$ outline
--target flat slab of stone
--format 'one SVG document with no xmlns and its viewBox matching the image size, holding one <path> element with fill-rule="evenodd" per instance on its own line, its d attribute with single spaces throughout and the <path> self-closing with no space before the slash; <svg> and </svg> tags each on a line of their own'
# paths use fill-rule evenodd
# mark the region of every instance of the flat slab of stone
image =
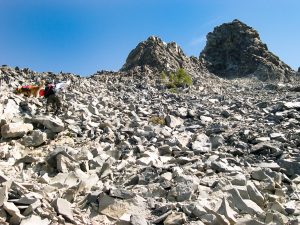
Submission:
<svg viewBox="0 0 300 225">
<path fill-rule="evenodd" d="M 247 213 L 252 215 L 259 214 L 264 212 L 256 203 L 251 200 L 247 199 L 242 199 L 242 198 L 239 193 L 237 189 L 233 188 L 229 190 L 229 192 L 232 196 L 234 205 L 243 213 Z"/>
<path fill-rule="evenodd" d="M 49 225 L 50 223 L 51 222 L 47 219 L 43 219 L 42 221 L 41 217 L 35 215 L 31 215 L 31 216 L 24 219 L 22 221 L 20 224 L 21 225 Z"/>
<path fill-rule="evenodd" d="M 64 124 L 62 120 L 57 117 L 45 116 L 42 116 L 38 117 L 32 118 L 32 122 L 41 124 L 50 130 L 55 133 L 58 133 L 64 130 Z"/>
<path fill-rule="evenodd" d="M 174 212 L 172 213 L 165 219 L 163 224 L 166 225 L 179 225 L 184 224 L 187 220 L 186 215 L 184 213 L 180 212 Z"/>
<path fill-rule="evenodd" d="M 270 150 L 272 152 L 280 152 L 280 149 L 276 146 L 273 144 L 269 142 L 261 142 L 253 146 L 250 152 L 250 153 L 254 154 L 258 154 L 262 152 L 264 150 Z"/>
<path fill-rule="evenodd" d="M 235 224 L 236 222 L 236 218 L 235 218 L 237 213 L 230 207 L 228 202 L 224 197 L 222 200 L 222 203 L 217 212 L 218 213 L 224 215 L 228 221 L 232 224 Z"/>
<path fill-rule="evenodd" d="M 119 200 L 119 201 L 107 195 L 102 193 L 103 194 L 100 194 L 98 199 L 99 203 L 99 213 L 103 214 L 115 219 L 119 219 L 123 214 L 127 212 L 128 208 L 128 205 L 124 204 L 123 203 L 123 202 Z"/>
<path fill-rule="evenodd" d="M 71 222 L 74 221 L 73 213 L 71 207 L 71 203 L 66 200 L 61 198 L 58 198 L 51 203 L 51 204 L 54 208 L 57 213 L 63 216 L 66 220 Z"/>
<path fill-rule="evenodd" d="M 286 171 L 285 173 L 289 176 L 298 175 L 300 175 L 300 163 L 299 159 L 283 159 L 278 161 L 278 165 Z"/>
<path fill-rule="evenodd" d="M 124 200 L 116 198 L 113 198 L 109 196 L 104 193 L 101 193 L 98 198 L 99 208 L 99 213 L 107 216 L 114 219 L 119 220 L 122 216 L 126 214 L 129 215 L 133 215 L 135 214 L 140 216 L 144 216 L 146 212 L 147 204 L 144 198 L 137 196 L 133 198 L 129 199 L 124 199 Z"/>
<path fill-rule="evenodd" d="M 20 214 L 20 210 L 18 208 L 14 203 L 8 202 L 4 202 L 3 207 L 8 214 L 12 216 L 19 214 Z"/>
<path fill-rule="evenodd" d="M 269 168 L 269 169 L 277 171 L 280 170 L 280 166 L 275 162 L 269 162 L 271 163 L 264 162 L 256 164 L 255 164 L 252 166 L 264 168 Z"/>
<path fill-rule="evenodd" d="M 263 196 L 256 187 L 253 183 L 249 182 L 247 185 L 247 188 L 248 194 L 251 200 L 255 202 L 258 205 L 262 207 L 264 203 L 264 198 Z"/>
<path fill-rule="evenodd" d="M 300 109 L 300 102 L 288 102 L 284 103 L 284 106 L 288 109 Z"/>
<path fill-rule="evenodd" d="M 28 132 L 33 130 L 33 125 L 29 123 L 8 123 L 10 124 L 6 124 L 1 127 L 1 134 L 3 138 L 13 138 L 22 137 Z"/>
</svg>

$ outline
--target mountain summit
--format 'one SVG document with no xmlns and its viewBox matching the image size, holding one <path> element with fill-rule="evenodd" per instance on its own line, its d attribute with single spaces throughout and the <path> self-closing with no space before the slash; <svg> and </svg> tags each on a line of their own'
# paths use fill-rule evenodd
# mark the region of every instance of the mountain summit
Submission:
<svg viewBox="0 0 300 225">
<path fill-rule="evenodd" d="M 253 75 L 257 77 L 261 80 L 284 80 L 289 78 L 293 71 L 290 67 L 283 62 L 275 55 L 268 50 L 267 45 L 262 42 L 258 33 L 256 30 L 238 20 L 233 20 L 232 22 L 223 24 L 214 28 L 213 32 L 208 33 L 206 46 L 200 55 L 200 60 L 203 60 L 209 71 L 224 78 L 230 78 L 250 76 Z"/>
<path fill-rule="evenodd" d="M 127 71 L 132 69 L 138 66 L 146 66 L 150 67 L 154 71 L 174 71 L 179 68 L 183 68 L 189 71 L 196 71 L 200 69 L 200 65 L 199 60 L 195 57 L 187 57 L 179 46 L 174 42 L 166 43 L 162 41 L 159 37 L 150 36 L 147 40 L 139 43 L 136 48 L 131 51 L 127 58 L 125 63 L 120 71 Z"/>
</svg>

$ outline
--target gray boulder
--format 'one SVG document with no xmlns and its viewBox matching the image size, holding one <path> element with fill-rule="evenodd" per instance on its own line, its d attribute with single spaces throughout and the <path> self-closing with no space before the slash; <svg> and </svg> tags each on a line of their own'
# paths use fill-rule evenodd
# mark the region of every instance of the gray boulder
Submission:
<svg viewBox="0 0 300 225">
<path fill-rule="evenodd" d="M 47 139 L 47 134 L 39 130 L 33 130 L 30 135 L 28 135 L 24 136 L 21 140 L 21 142 L 24 146 L 31 147 L 35 147 L 39 146 L 44 143 Z"/>
<path fill-rule="evenodd" d="M 40 116 L 38 117 L 32 118 L 32 122 L 35 123 L 41 124 L 50 130 L 55 133 L 58 133 L 64 130 L 64 124 L 61 119 L 60 119 L 57 117 L 54 118 L 49 116 Z"/>
<path fill-rule="evenodd" d="M 284 169 L 286 175 L 290 176 L 297 175 L 295 174 L 300 175 L 300 165 L 299 158 L 295 158 L 297 159 L 282 159 L 278 161 L 279 166 Z"/>
</svg>

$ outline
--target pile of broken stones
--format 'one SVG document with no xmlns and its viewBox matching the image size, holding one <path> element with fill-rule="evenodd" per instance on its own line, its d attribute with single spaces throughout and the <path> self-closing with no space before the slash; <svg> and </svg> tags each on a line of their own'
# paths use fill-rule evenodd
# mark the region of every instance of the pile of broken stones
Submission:
<svg viewBox="0 0 300 225">
<path fill-rule="evenodd" d="M 207 76 L 187 90 L 180 90 L 176 95 L 160 88 L 159 82 L 151 82 L 142 76 L 136 78 L 121 72 L 113 74 L 105 72 L 86 78 L 68 74 L 39 73 L 26 69 L 15 69 L 1 66 L 1 74 L 7 77 L 1 83 L 0 114 L 1 140 L 0 147 L 0 224 L 42 225 L 55 224 L 125 224 L 140 225 L 155 224 L 172 225 L 187 224 L 191 225 L 212 224 L 300 224 L 300 218 L 300 94 L 287 84 L 265 83 L 249 79 L 240 79 L 228 81 L 212 76 Z M 27 98 L 11 92 L 18 85 L 38 79 L 70 79 L 73 83 L 64 97 L 64 111 L 57 116 L 45 113 L 44 98 Z M 163 124 L 154 123 L 154 117 L 163 119 Z"/>
</svg>

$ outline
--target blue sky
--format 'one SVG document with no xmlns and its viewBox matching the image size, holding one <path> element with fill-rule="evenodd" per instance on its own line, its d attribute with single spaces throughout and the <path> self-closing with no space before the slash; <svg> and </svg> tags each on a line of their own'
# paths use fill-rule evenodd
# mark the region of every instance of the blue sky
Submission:
<svg viewBox="0 0 300 225">
<path fill-rule="evenodd" d="M 11 66 L 28 67 L 36 71 L 70 72 L 82 75 L 90 75 L 100 69 L 113 70 L 119 70 L 125 62 L 126 58 L 131 50 L 141 41 L 145 40 L 151 35 L 160 36 L 165 42 L 176 41 L 187 55 L 193 55 L 198 57 L 206 42 L 206 34 L 216 26 L 225 22 L 229 22 L 236 18 L 255 28 L 260 34 L 262 41 L 267 44 L 268 48 L 294 69 L 300 67 L 300 0 L 253 0 L 249 1 L 233 0 L 87 0 L 0 0 L 0 65 L 6 64 Z"/>
</svg>

